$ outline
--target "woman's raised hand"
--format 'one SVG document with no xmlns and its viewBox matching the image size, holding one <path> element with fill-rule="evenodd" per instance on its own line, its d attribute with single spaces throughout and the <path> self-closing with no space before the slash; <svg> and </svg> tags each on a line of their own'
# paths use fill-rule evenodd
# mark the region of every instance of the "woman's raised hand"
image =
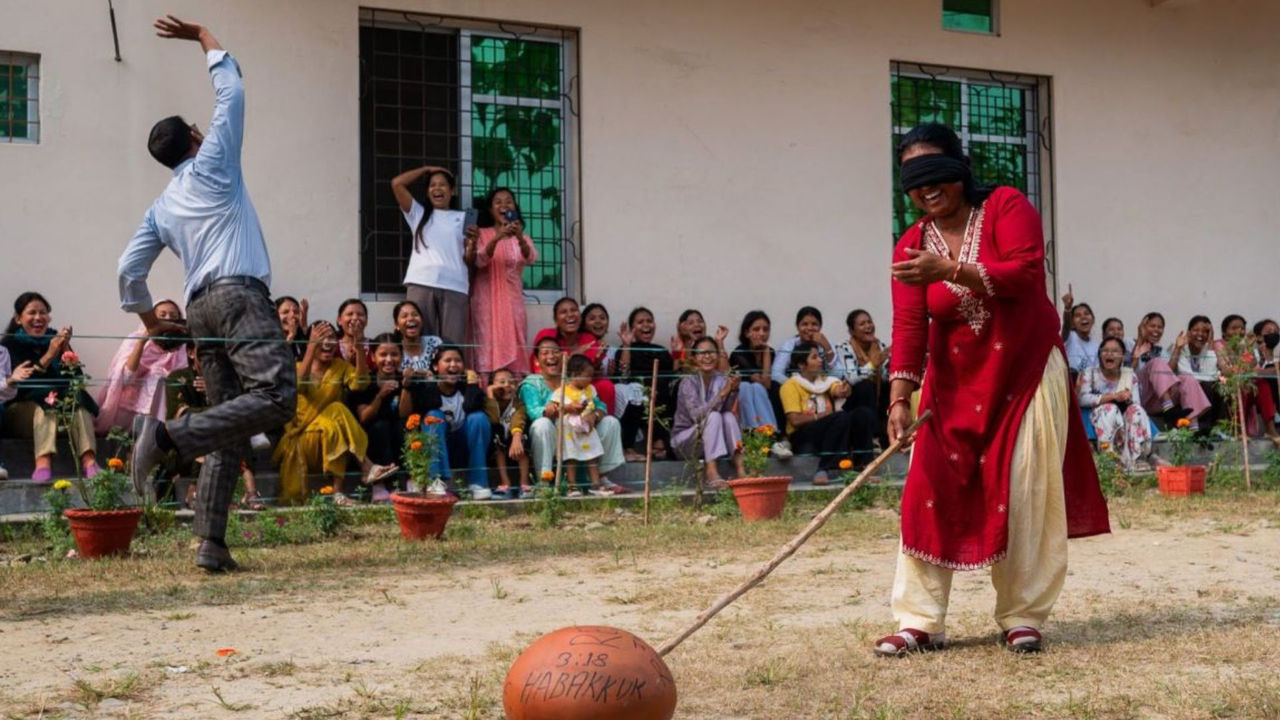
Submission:
<svg viewBox="0 0 1280 720">
<path fill-rule="evenodd" d="M 715 334 L 715 338 L 723 351 L 725 340 L 728 338 L 729 330 L 726 326 L 719 325 Z"/>
<path fill-rule="evenodd" d="M 634 332 L 628 324 L 624 322 L 619 326 L 618 335 L 622 343 L 622 347 L 630 347 L 634 341 L 635 337 Z"/>
<path fill-rule="evenodd" d="M 1186 347 L 1188 342 L 1187 337 L 1186 331 L 1180 332 L 1175 341 L 1175 345 L 1177 349 L 1182 349 Z"/>
<path fill-rule="evenodd" d="M 670 340 L 670 351 L 674 354 L 678 354 L 684 351 L 684 343 L 678 334 L 672 336 Z"/>
</svg>

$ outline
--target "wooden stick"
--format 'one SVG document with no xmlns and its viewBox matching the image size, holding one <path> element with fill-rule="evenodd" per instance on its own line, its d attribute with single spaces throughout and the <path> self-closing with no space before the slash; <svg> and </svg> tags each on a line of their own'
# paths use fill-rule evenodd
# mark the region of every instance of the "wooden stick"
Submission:
<svg viewBox="0 0 1280 720">
<path fill-rule="evenodd" d="M 1248 439 L 1246 424 L 1246 418 L 1244 409 L 1242 388 L 1237 388 L 1236 392 L 1236 396 L 1239 420 L 1240 425 L 1239 430 L 1242 447 L 1242 462 L 1244 469 L 1244 474 L 1246 491 L 1251 491 L 1251 476 L 1249 456 Z"/>
<path fill-rule="evenodd" d="M 560 383 L 559 391 L 560 395 L 559 410 L 556 415 L 555 425 L 556 439 L 556 470 L 552 488 L 553 492 L 559 492 L 559 480 L 563 477 L 564 449 L 564 439 L 562 429 L 562 422 L 566 401 L 565 386 L 567 382 L 567 371 L 568 353 L 562 351 Z"/>
<path fill-rule="evenodd" d="M 647 441 L 645 473 L 643 521 L 644 526 L 648 526 L 650 518 L 650 500 L 654 436 L 654 425 L 656 394 L 659 366 L 659 360 L 655 357 L 653 363 L 646 437 Z"/>
<path fill-rule="evenodd" d="M 854 481 L 846 487 L 796 536 L 790 541 L 770 560 L 763 565 L 750 577 L 733 590 L 717 599 L 709 608 L 701 613 L 689 627 L 660 646 L 657 651 L 660 656 L 666 655 L 704 625 L 713 617 L 739 597 L 762 581 L 824 525 L 840 506 L 882 465 L 902 449 L 905 441 L 913 436 L 917 429 L 931 417 L 931 411 L 926 410 L 897 441 L 892 444 L 865 468 Z"/>
</svg>

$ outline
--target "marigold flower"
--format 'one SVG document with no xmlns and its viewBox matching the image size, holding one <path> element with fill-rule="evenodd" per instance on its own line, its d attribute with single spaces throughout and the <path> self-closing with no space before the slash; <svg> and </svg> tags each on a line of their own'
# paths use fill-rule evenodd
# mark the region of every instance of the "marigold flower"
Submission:
<svg viewBox="0 0 1280 720">
<path fill-rule="evenodd" d="M 769 453 L 769 448 L 767 447 L 764 447 L 760 448 L 760 454 L 766 457 Z"/>
<path fill-rule="evenodd" d="M 78 355 L 73 351 L 67 350 L 61 356 L 61 362 L 66 365 L 73 365 L 79 363 Z"/>
<path fill-rule="evenodd" d="M 233 648 L 221 648 L 215 651 L 218 657 L 229 657 L 238 654 L 237 650 Z"/>
<path fill-rule="evenodd" d="M 1100 450 L 1104 451 L 1108 451 L 1111 447 L 1111 443 L 1103 441 L 1099 443 Z"/>
<path fill-rule="evenodd" d="M 547 470 L 542 472 L 540 476 L 543 481 L 551 481 L 554 477 L 554 472 Z"/>
<path fill-rule="evenodd" d="M 768 436 L 772 436 L 774 433 L 774 429 L 772 425 L 766 424 L 759 429 L 764 435 Z"/>
<path fill-rule="evenodd" d="M 121 458 L 113 457 L 108 460 L 107 464 L 110 469 L 118 471 L 123 470 L 124 466 L 124 462 Z"/>
<path fill-rule="evenodd" d="M 335 492 L 333 486 L 325 486 L 319 489 L 319 495 L 331 495 Z"/>
<path fill-rule="evenodd" d="M 414 440 L 416 441 L 411 442 L 410 447 L 410 451 L 420 451 L 423 447 L 423 443 L 420 441 Z"/>
<path fill-rule="evenodd" d="M 839 461 L 838 468 L 842 470 L 848 470 L 852 468 L 853 464 L 850 459 L 846 458 Z"/>
<path fill-rule="evenodd" d="M 1187 418 L 1184 417 L 1177 420 L 1176 427 L 1180 429 L 1187 428 L 1191 427 L 1191 421 Z"/>
<path fill-rule="evenodd" d="M 72 486 L 71 480 L 63 479 L 59 480 L 53 484 L 53 489 L 57 491 L 62 491 L 70 489 Z"/>
<path fill-rule="evenodd" d="M 433 415 L 430 415 L 425 418 L 425 423 L 429 425 L 439 424 L 445 421 L 441 418 Z"/>
<path fill-rule="evenodd" d="M 406 429 L 411 430 L 417 429 L 420 425 L 422 420 L 421 415 L 417 414 L 412 414 L 407 418 L 406 425 Z"/>
</svg>

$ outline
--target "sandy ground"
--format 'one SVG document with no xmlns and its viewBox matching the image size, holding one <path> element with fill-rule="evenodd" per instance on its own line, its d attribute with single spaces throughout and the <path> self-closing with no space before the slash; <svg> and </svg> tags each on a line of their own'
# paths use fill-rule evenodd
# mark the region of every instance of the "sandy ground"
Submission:
<svg viewBox="0 0 1280 720">
<path fill-rule="evenodd" d="M 657 645 L 766 559 L 773 548 L 755 547 L 736 553 L 725 550 L 696 552 L 693 557 L 600 557 L 549 560 L 532 565 L 489 565 L 477 570 L 447 569 L 431 575 L 354 576 L 342 588 L 318 594 L 276 595 L 248 605 L 191 607 L 164 611 L 0 621 L 0 684 L 17 703 L 5 709 L 12 717 L 70 717 L 499 717 L 493 694 L 514 651 L 539 634 L 569 624 L 607 624 L 629 629 Z M 1225 612 L 1246 599 L 1280 597 L 1280 529 L 1264 520 L 1244 528 L 1214 529 L 1209 522 L 1177 522 L 1160 529 L 1116 530 L 1115 535 L 1073 541 L 1070 575 L 1053 623 L 1087 623 L 1099 613 L 1140 612 L 1145 605 L 1188 602 Z M 889 536 L 851 546 L 838 535 L 820 535 L 762 586 L 746 596 L 669 657 L 677 681 L 698 672 L 680 657 L 698 657 L 698 645 L 748 643 L 746 628 L 763 625 L 775 633 L 818 633 L 865 623 L 875 634 L 892 629 L 888 603 L 897 540 Z M 957 574 L 952 603 L 951 637 L 994 632 L 989 617 L 993 596 L 986 572 Z M 77 677 L 98 686 L 136 674 L 148 689 L 135 698 L 82 705 L 71 692 Z M 698 685 L 685 680 L 678 717 L 716 717 L 682 710 L 698 706 Z M 395 698 L 426 695 L 438 681 L 441 697 L 395 706 Z M 482 685 L 484 698 L 468 688 L 467 677 Z M 235 648 L 235 656 L 218 657 L 218 648 Z"/>
</svg>

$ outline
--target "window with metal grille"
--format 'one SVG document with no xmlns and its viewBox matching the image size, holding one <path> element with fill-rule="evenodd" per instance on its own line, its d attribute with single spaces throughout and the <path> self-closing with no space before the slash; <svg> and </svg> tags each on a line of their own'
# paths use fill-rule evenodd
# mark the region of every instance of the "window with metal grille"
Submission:
<svg viewBox="0 0 1280 720">
<path fill-rule="evenodd" d="M 997 0 L 942 0 L 942 27 L 948 30 L 986 34 L 998 34 L 997 13 Z"/>
<path fill-rule="evenodd" d="M 390 179 L 402 172 L 428 163 L 455 171 L 459 207 L 470 207 L 495 187 L 510 187 L 521 209 L 526 231 L 536 245 L 539 260 L 524 271 L 526 292 L 558 296 L 569 290 L 577 224 L 577 78 L 576 34 L 571 30 L 479 21 L 362 8 L 360 15 L 361 257 L 361 291 L 368 297 L 399 296 L 413 241 L 390 189 Z M 420 183 L 411 190 L 422 202 L 426 184 Z"/>
<path fill-rule="evenodd" d="M 1049 187 L 1051 152 L 1049 97 L 1049 78 L 1000 72 L 938 67 L 897 61 L 891 63 L 891 111 L 892 121 L 893 237 L 898 238 L 920 214 L 901 190 L 897 147 L 903 136 L 919 123 L 938 122 L 953 128 L 960 137 L 971 160 L 975 176 L 981 184 L 1014 186 L 1023 192 L 1044 217 L 1047 270 L 1053 275 L 1052 200 Z"/>
<path fill-rule="evenodd" d="M 39 57 L 35 55 L 4 51 L 0 51 L 0 143 L 34 143 L 39 141 Z"/>
</svg>

